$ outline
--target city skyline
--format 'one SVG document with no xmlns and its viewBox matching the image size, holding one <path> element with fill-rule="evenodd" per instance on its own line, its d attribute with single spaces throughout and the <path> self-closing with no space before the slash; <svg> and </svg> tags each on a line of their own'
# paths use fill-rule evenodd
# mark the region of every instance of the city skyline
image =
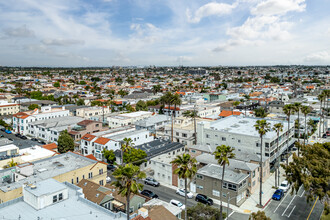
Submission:
<svg viewBox="0 0 330 220">
<path fill-rule="evenodd" d="M 0 66 L 67 66 L 71 67 L 82 66 L 128 66 L 141 65 L 174 66 L 179 65 L 190 66 L 213 66 L 222 65 L 226 66 L 265 65 L 325 65 L 330 64 L 330 49 L 329 44 L 330 30 L 328 10 L 330 3 L 325 0 L 306 1 L 302 0 L 245 0 L 223 1 L 121 1 L 117 0 L 83 1 L 79 0 L 69 1 L 48 1 L 27 0 L 23 1 L 8 1 L 0 3 L 0 44 L 2 49 L 0 53 Z"/>
</svg>

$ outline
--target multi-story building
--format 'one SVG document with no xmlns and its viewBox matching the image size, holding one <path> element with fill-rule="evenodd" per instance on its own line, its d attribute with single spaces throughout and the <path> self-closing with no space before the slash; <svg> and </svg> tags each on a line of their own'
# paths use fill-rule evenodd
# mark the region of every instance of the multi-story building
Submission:
<svg viewBox="0 0 330 220">
<path fill-rule="evenodd" d="M 260 150 L 260 136 L 254 126 L 259 119 L 239 116 L 231 116 L 212 122 L 204 122 L 198 123 L 197 130 L 197 140 L 199 144 L 203 144 L 210 145 L 214 147 L 224 144 L 236 148 L 234 149 L 248 150 L 259 154 Z M 281 154 L 287 149 L 287 145 L 291 146 L 295 143 L 294 134 L 294 123 L 290 122 L 290 129 L 288 133 L 288 125 L 285 121 L 266 119 L 270 126 L 271 129 L 275 123 L 283 123 L 283 131 L 279 135 L 279 139 L 277 139 L 277 133 L 272 129 L 263 136 L 263 148 L 264 156 L 269 157 L 271 163 L 275 158 L 277 150 L 277 140 L 279 142 L 279 154 Z"/>
<path fill-rule="evenodd" d="M 88 119 L 90 119 L 94 117 L 95 116 L 104 115 L 110 113 L 111 111 L 109 107 L 110 106 L 92 106 L 94 107 L 89 107 L 76 109 L 76 115 L 83 118 Z"/>
<path fill-rule="evenodd" d="M 135 123 L 136 130 L 145 129 L 149 131 L 156 136 L 157 136 L 157 131 L 164 131 L 165 127 L 166 124 L 170 123 L 170 117 L 166 115 L 156 115 L 149 117 L 136 122 Z"/>
<path fill-rule="evenodd" d="M 32 122 L 31 121 L 28 125 L 27 135 L 33 137 L 41 139 L 47 142 L 54 142 L 56 143 L 62 130 L 68 130 L 69 127 L 77 125 L 78 123 L 83 121 L 83 118 L 79 117 L 70 116 L 66 116 L 64 117 L 56 118 L 52 118 L 44 120 L 40 120 Z"/>
<path fill-rule="evenodd" d="M 0 116 L 5 115 L 12 115 L 18 113 L 20 108 L 20 105 L 15 103 L 9 103 L 6 101 L 0 101 Z"/>
<path fill-rule="evenodd" d="M 13 115 L 13 130 L 17 133 L 24 134 L 22 135 L 27 135 L 28 133 L 28 125 L 32 122 L 40 120 L 45 120 L 55 118 L 59 118 L 67 116 L 69 116 L 69 110 L 66 110 L 65 107 L 59 108 L 53 108 L 49 106 L 45 106 L 47 107 L 42 107 L 41 110 L 37 109 L 29 111 L 24 112 L 20 112 L 16 114 Z"/>
<path fill-rule="evenodd" d="M 149 131 L 145 130 L 137 130 L 129 128 L 125 130 L 119 130 L 115 133 L 111 128 L 111 130 L 90 134 L 85 134 L 81 139 L 80 146 L 82 154 L 85 155 L 93 154 L 99 161 L 103 159 L 102 153 L 103 149 L 114 150 L 114 151 L 119 150 L 121 146 L 121 142 L 122 142 L 124 138 L 131 138 L 133 145 L 140 145 L 154 140 L 154 138 Z"/>
<path fill-rule="evenodd" d="M 22 196 L 22 188 L 25 183 L 30 184 L 51 178 L 52 178 L 60 182 L 69 182 L 76 185 L 81 179 L 89 179 L 94 182 L 104 185 L 106 182 L 107 170 L 106 163 L 94 160 L 72 152 L 67 152 L 67 153 L 36 161 L 32 163 L 28 163 L 20 164 L 15 167 L 7 168 L 9 169 L 0 170 L 0 178 L 3 180 L 0 183 L 0 203 L 15 199 Z"/>
<path fill-rule="evenodd" d="M 109 127 L 111 128 L 115 128 L 124 126 L 131 125 L 139 121 L 152 116 L 153 114 L 153 112 L 142 111 L 138 111 L 138 112 L 127 113 L 113 116 L 109 116 L 107 119 Z"/>
<path fill-rule="evenodd" d="M 108 130 L 108 127 L 103 127 L 102 122 L 91 120 L 85 120 L 78 122 L 75 126 L 71 126 L 68 128 L 68 132 L 75 141 L 79 141 L 83 135 L 84 136 L 85 134 L 89 134 L 98 132 L 106 130 Z"/>
<path fill-rule="evenodd" d="M 196 179 L 196 192 L 203 194 L 215 199 L 219 199 L 220 195 L 220 188 L 223 184 L 223 189 L 221 197 L 221 200 L 225 202 L 229 201 L 229 203 L 234 205 L 239 206 L 245 201 L 247 194 L 247 185 L 248 187 L 247 180 L 249 175 L 244 173 L 240 171 L 235 171 L 228 169 L 225 170 L 224 177 L 224 181 L 222 184 L 222 174 L 223 170 L 221 166 L 214 164 L 209 164 L 197 170 Z"/>
</svg>

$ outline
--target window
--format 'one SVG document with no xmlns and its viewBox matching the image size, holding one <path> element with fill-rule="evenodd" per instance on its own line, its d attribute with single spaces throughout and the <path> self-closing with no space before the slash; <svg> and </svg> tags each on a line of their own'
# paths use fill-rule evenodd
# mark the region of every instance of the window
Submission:
<svg viewBox="0 0 330 220">
<path fill-rule="evenodd" d="M 72 179 L 71 183 L 74 184 L 74 180 Z"/>
<path fill-rule="evenodd" d="M 79 181 L 79 177 L 77 177 L 76 180 L 77 184 Z"/>
<path fill-rule="evenodd" d="M 220 196 L 220 192 L 216 190 L 212 190 L 212 195 L 220 197 L 218 196 Z"/>
<path fill-rule="evenodd" d="M 88 174 L 88 178 L 91 179 L 93 177 L 93 173 L 91 172 Z"/>
<path fill-rule="evenodd" d="M 255 171 L 253 171 L 253 179 L 255 176 Z"/>
<path fill-rule="evenodd" d="M 201 189 L 202 191 L 203 187 L 204 186 L 199 185 L 196 185 L 197 190 L 198 189 Z"/>
<path fill-rule="evenodd" d="M 103 174 L 103 169 L 99 169 L 99 173 L 100 175 Z"/>
<path fill-rule="evenodd" d="M 179 132 L 176 132 L 176 136 L 179 136 Z"/>
<path fill-rule="evenodd" d="M 59 200 L 60 202 L 63 198 L 63 194 L 61 192 L 59 195 Z"/>
<path fill-rule="evenodd" d="M 182 137 L 187 137 L 187 134 L 186 133 L 182 133 Z"/>
<path fill-rule="evenodd" d="M 98 184 L 103 186 L 103 180 L 100 180 L 99 182 L 100 183 Z"/>
<path fill-rule="evenodd" d="M 222 137 L 222 141 L 226 141 L 226 138 L 224 137 Z"/>
<path fill-rule="evenodd" d="M 223 184 L 223 188 L 227 188 L 227 183 L 224 182 Z"/>
<path fill-rule="evenodd" d="M 85 175 L 84 174 L 82 178 L 85 179 Z"/>
<path fill-rule="evenodd" d="M 238 139 L 238 143 L 241 143 L 241 140 Z"/>
<path fill-rule="evenodd" d="M 259 147 L 259 143 L 256 143 L 256 147 Z"/>
<path fill-rule="evenodd" d="M 56 203 L 57 201 L 57 195 L 54 195 L 53 198 L 53 203 Z"/>
<path fill-rule="evenodd" d="M 222 195 L 225 199 L 227 195 L 228 194 L 224 193 Z"/>
<path fill-rule="evenodd" d="M 202 179 L 203 181 L 203 175 L 198 174 L 196 175 L 197 179 Z"/>
<path fill-rule="evenodd" d="M 211 137 L 207 134 L 206 133 L 206 138 L 210 138 Z"/>
</svg>

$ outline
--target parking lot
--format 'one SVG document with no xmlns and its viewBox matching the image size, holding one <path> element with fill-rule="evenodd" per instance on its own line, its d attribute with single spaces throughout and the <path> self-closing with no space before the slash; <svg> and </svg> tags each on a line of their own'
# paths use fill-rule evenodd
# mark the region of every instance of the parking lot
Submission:
<svg viewBox="0 0 330 220">
<path fill-rule="evenodd" d="M 9 138 L 7 139 L 12 140 L 12 144 L 16 145 L 20 149 L 28 148 L 37 145 L 42 145 L 37 142 L 38 141 L 33 141 L 29 139 L 27 139 L 25 140 L 18 137 L 16 137 L 14 133 L 10 134 L 5 133 L 5 132 L 0 130 L 0 134 L 4 136 L 4 138 Z M 2 137 L 1 139 L 3 139 Z"/>
</svg>

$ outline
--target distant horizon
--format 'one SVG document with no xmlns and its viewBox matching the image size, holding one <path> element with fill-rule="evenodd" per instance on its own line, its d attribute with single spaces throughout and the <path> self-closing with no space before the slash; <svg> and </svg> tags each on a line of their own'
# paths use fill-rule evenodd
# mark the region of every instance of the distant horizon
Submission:
<svg viewBox="0 0 330 220">
<path fill-rule="evenodd" d="M 215 0 L 168 0 L 164 1 L 144 0 L 62 0 L 51 1 L 37 0 L 26 0 L 22 1 L 9 0 L 0 2 L 0 65 L 4 66 L 45 67 L 72 67 L 145 66 L 151 65 L 160 66 L 256 66 L 299 65 L 313 66 L 330 65 L 330 48 L 329 44 L 330 34 L 330 2 L 326 0 Z"/>
</svg>

